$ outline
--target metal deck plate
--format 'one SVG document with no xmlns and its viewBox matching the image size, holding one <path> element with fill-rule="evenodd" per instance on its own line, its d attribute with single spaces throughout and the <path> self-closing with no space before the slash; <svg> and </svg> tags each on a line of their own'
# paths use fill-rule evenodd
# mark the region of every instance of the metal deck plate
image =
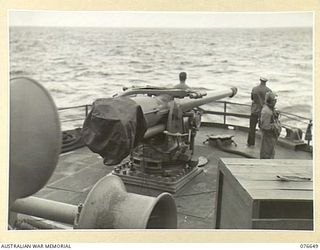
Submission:
<svg viewBox="0 0 320 250">
<path fill-rule="evenodd" d="M 182 175 L 183 174 L 176 175 L 178 176 L 164 177 L 158 176 L 135 171 L 135 172 L 130 171 L 130 167 L 127 167 L 122 169 L 121 173 L 112 172 L 112 174 L 119 176 L 125 184 L 137 185 L 141 187 L 145 187 L 164 191 L 168 192 L 175 193 L 196 176 L 202 172 L 202 169 L 198 167 L 194 167 L 193 169 L 186 173 Z"/>
</svg>

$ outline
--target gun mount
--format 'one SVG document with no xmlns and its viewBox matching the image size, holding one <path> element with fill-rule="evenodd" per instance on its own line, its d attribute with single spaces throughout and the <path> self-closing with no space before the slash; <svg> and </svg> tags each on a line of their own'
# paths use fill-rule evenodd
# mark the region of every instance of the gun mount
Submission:
<svg viewBox="0 0 320 250">
<path fill-rule="evenodd" d="M 92 151 L 100 154 L 104 159 L 105 165 L 115 165 L 113 173 L 121 177 L 125 183 L 145 186 L 166 191 L 175 192 L 192 178 L 202 171 L 197 167 L 198 160 L 193 158 L 195 137 L 201 122 L 201 112 L 196 109 L 200 106 L 227 97 L 233 97 L 237 92 L 236 87 L 228 90 L 215 92 L 210 94 L 194 92 L 190 90 L 151 88 L 125 90 L 124 93 L 113 98 L 98 99 L 93 104 L 93 108 L 84 122 L 83 131 L 83 140 Z M 123 160 L 130 155 L 129 159 Z"/>
</svg>

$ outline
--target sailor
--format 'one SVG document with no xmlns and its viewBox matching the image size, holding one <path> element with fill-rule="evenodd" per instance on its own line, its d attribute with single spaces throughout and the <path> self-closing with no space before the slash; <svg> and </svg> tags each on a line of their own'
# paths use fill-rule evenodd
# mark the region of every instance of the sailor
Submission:
<svg viewBox="0 0 320 250">
<path fill-rule="evenodd" d="M 270 92 L 266 92 L 265 103 L 262 109 L 261 114 L 261 121 L 260 126 L 262 133 L 262 139 L 260 153 L 260 159 L 274 159 L 275 151 L 275 146 L 279 136 L 281 132 L 281 124 L 279 120 L 279 112 L 275 110 L 275 105 L 277 101 L 275 93 Z"/>
<path fill-rule="evenodd" d="M 174 88 L 182 89 L 187 90 L 185 89 L 189 89 L 189 88 L 188 84 L 187 86 L 185 82 L 187 78 L 187 76 L 186 72 L 180 72 L 179 77 L 180 83 L 174 86 Z"/>
<path fill-rule="evenodd" d="M 247 146 L 251 146 L 255 145 L 255 138 L 256 126 L 260 118 L 261 110 L 263 106 L 265 100 L 265 96 L 267 92 L 271 91 L 266 85 L 266 81 L 267 83 L 268 79 L 264 77 L 260 77 L 260 84 L 252 89 L 251 96 L 252 103 L 251 108 L 250 124 L 249 128 L 249 132 L 247 140 Z"/>
</svg>

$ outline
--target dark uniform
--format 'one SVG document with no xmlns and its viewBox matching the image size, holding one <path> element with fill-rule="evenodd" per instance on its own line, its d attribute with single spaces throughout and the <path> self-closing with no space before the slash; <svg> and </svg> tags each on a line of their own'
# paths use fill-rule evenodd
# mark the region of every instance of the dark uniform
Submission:
<svg viewBox="0 0 320 250">
<path fill-rule="evenodd" d="M 265 104 L 262 109 L 261 113 L 260 126 L 262 133 L 262 139 L 260 153 L 260 158 L 263 159 L 274 159 L 275 153 L 275 146 L 276 144 L 281 131 L 281 126 L 280 122 L 278 118 L 278 113 L 272 108 L 271 108 L 266 104 Z"/>
<path fill-rule="evenodd" d="M 255 145 L 255 138 L 256 126 L 259 120 L 261 112 L 265 99 L 265 97 L 266 93 L 271 91 L 268 87 L 262 84 L 260 84 L 252 89 L 251 96 L 252 103 L 251 108 L 250 124 L 248 137 L 247 142 L 247 146 Z M 267 79 L 262 78 L 260 78 L 261 81 L 265 80 L 266 83 Z"/>
</svg>

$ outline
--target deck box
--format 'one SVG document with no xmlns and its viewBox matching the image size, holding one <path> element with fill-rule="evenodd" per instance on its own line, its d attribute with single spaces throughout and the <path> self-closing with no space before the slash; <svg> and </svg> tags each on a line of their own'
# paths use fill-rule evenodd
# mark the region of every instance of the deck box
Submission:
<svg viewBox="0 0 320 250">
<path fill-rule="evenodd" d="M 289 230 L 313 230 L 313 181 L 312 160 L 275 159 L 271 160 L 228 158 L 221 158 L 218 164 L 217 195 L 215 211 L 215 228 L 220 229 L 244 229 Z"/>
</svg>

